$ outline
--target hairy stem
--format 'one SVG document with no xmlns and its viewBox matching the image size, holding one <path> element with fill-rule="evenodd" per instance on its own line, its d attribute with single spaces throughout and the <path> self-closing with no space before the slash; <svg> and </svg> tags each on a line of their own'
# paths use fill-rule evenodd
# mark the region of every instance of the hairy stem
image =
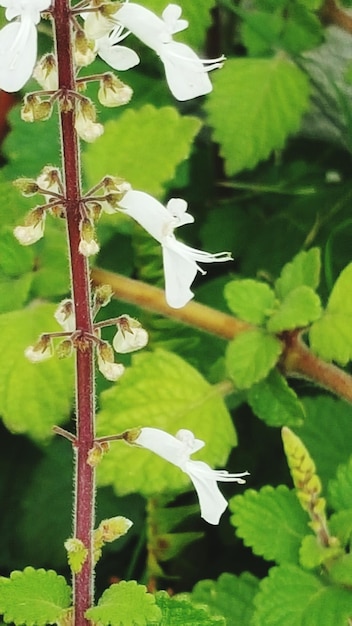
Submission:
<svg viewBox="0 0 352 626">
<path fill-rule="evenodd" d="M 93 604 L 93 571 L 92 534 L 94 526 L 94 499 L 95 493 L 94 470 L 87 462 L 88 454 L 94 444 L 94 421 L 95 399 L 93 349 L 92 342 L 84 339 L 85 335 L 93 333 L 90 299 L 90 277 L 87 259 L 79 251 L 81 212 L 80 164 L 78 139 L 74 126 L 74 107 L 62 106 L 60 112 L 61 145 L 62 153 L 62 165 L 66 197 L 67 227 L 72 294 L 76 319 L 76 329 L 82 332 L 82 341 L 78 343 L 76 354 L 76 438 L 74 448 L 76 453 L 74 515 L 74 536 L 83 542 L 88 551 L 88 555 L 80 572 L 74 575 L 73 585 L 74 593 L 74 626 L 86 626 L 89 622 L 84 618 L 85 611 Z M 53 10 L 55 38 L 59 77 L 59 87 L 63 94 L 76 90 L 74 67 L 72 52 L 70 11 L 69 0 L 56 0 Z"/>
<path fill-rule="evenodd" d="M 226 340 L 230 340 L 249 329 L 253 328 L 253 326 L 230 315 L 195 302 L 191 302 L 181 309 L 174 309 L 168 306 L 165 300 L 165 296 L 162 290 L 144 283 L 110 272 L 95 267 L 92 271 L 93 282 L 97 284 L 109 284 L 116 295 L 122 300 L 138 305 L 143 308 L 166 316 L 215 335 Z M 280 339 L 284 345 L 284 350 L 280 362 L 280 368 L 286 376 L 306 379 L 330 391 L 348 402 L 352 402 L 352 376 L 334 365 L 325 362 L 312 353 L 302 340 L 300 331 L 292 331 L 280 334 Z"/>
</svg>

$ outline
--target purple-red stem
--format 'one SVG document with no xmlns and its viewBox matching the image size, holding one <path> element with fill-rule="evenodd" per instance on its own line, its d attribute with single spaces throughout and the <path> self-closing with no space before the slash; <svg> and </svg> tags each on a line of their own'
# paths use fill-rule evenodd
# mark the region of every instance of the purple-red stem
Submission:
<svg viewBox="0 0 352 626">
<path fill-rule="evenodd" d="M 74 447 L 76 451 L 74 518 L 74 536 L 83 542 L 89 553 L 81 571 L 73 576 L 74 622 L 75 626 L 87 626 L 89 622 L 84 617 L 85 612 L 93 603 L 93 582 L 94 578 L 92 550 L 92 534 L 94 526 L 94 513 L 95 481 L 94 470 L 87 462 L 88 453 L 93 448 L 95 434 L 94 421 L 95 401 L 93 348 L 91 340 L 83 343 L 76 351 L 76 442 Z M 76 328 L 84 333 L 93 334 L 92 318 L 90 303 L 90 277 L 87 259 L 79 251 L 81 214 L 80 210 L 81 196 L 79 148 L 77 135 L 74 126 L 74 109 L 68 110 L 66 106 L 60 113 L 62 165 L 66 197 L 67 225 L 72 295 L 76 319 Z M 70 9 L 69 0 L 56 0 L 52 12 L 53 16 L 59 79 L 59 88 L 63 93 L 76 91 L 76 85 L 72 49 Z"/>
</svg>

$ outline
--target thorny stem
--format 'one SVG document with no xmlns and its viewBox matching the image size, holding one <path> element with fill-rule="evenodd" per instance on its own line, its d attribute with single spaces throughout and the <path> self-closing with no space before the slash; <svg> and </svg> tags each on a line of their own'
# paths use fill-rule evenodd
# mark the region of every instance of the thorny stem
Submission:
<svg viewBox="0 0 352 626">
<path fill-rule="evenodd" d="M 83 542 L 88 551 L 88 555 L 80 572 L 73 575 L 74 605 L 74 626 L 86 626 L 90 623 L 84 617 L 85 611 L 93 604 L 93 572 L 92 536 L 94 525 L 94 507 L 95 485 L 94 469 L 87 462 L 88 454 L 94 444 L 94 421 L 95 399 L 93 350 L 92 341 L 82 341 L 76 351 L 76 437 L 74 449 L 76 454 L 75 475 L 74 536 Z M 60 110 L 60 119 L 62 154 L 62 165 L 66 196 L 67 230 L 68 236 L 72 294 L 76 319 L 76 329 L 85 334 L 93 335 L 93 329 L 90 305 L 90 279 L 87 259 L 79 253 L 81 215 L 80 211 L 81 199 L 79 147 L 77 136 L 74 126 L 75 116 L 74 110 Z M 59 90 L 64 94 L 76 90 L 74 67 L 71 39 L 71 13 L 69 0 L 56 0 L 52 12 L 53 17 L 59 78 Z"/>
<path fill-rule="evenodd" d="M 165 300 L 165 296 L 162 290 L 148 284 L 97 268 L 92 270 L 92 279 L 95 284 L 109 284 L 114 292 L 120 299 L 137 305 L 143 308 L 166 316 L 215 335 L 224 339 L 230 340 L 242 333 L 254 328 L 251 324 L 240 320 L 230 315 L 195 302 L 191 302 L 181 309 L 174 309 L 168 306 Z M 325 362 L 312 353 L 302 340 L 300 331 L 283 332 L 279 337 L 283 344 L 283 351 L 279 365 L 284 375 L 291 377 L 304 378 L 332 392 L 352 404 L 352 376 L 335 366 Z"/>
</svg>

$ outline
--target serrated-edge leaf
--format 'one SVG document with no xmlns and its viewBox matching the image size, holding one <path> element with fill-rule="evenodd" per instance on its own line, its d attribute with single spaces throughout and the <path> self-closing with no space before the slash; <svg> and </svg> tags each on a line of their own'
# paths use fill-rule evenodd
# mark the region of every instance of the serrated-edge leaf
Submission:
<svg viewBox="0 0 352 626">
<path fill-rule="evenodd" d="M 308 107 L 309 85 L 306 75 L 287 58 L 277 55 L 276 57 L 263 59 L 243 58 L 229 59 L 220 73 L 214 76 L 214 88 L 206 103 L 210 123 L 214 129 L 214 138 L 220 145 L 220 151 L 225 160 L 225 170 L 230 176 L 246 168 L 253 168 L 259 161 L 268 157 L 273 150 L 282 148 L 289 134 L 298 130 L 303 113 Z"/>
<path fill-rule="evenodd" d="M 275 295 L 271 288 L 265 283 L 250 279 L 236 280 L 230 282 L 225 286 L 224 295 L 228 305 L 232 312 L 244 320 L 254 324 L 261 325 L 270 314 L 275 302 Z"/>
<path fill-rule="evenodd" d="M 305 411 L 303 405 L 295 392 L 289 385 L 286 379 L 281 375 L 277 369 L 273 369 L 265 380 L 259 382 L 252 386 L 248 392 L 247 399 L 254 413 L 269 426 L 297 426 L 302 424 L 305 416 Z"/>
<path fill-rule="evenodd" d="M 282 351 L 282 345 L 279 339 L 269 334 L 264 330 L 258 328 L 244 332 L 239 335 L 228 344 L 226 351 L 226 364 L 229 375 L 238 389 L 247 389 L 259 381 L 265 378 L 277 362 Z"/>
<path fill-rule="evenodd" d="M 0 578 L 0 613 L 3 613 L 5 622 L 12 622 L 17 625 L 42 626 L 58 622 L 65 611 L 70 607 L 71 597 L 71 591 L 64 578 L 52 570 L 36 569 L 28 567 L 21 571 L 13 571 L 9 579 Z"/>
<path fill-rule="evenodd" d="M 161 591 L 156 594 L 156 601 L 162 612 L 162 626 L 226 626 L 227 623 L 222 615 L 211 615 L 207 606 L 194 603 L 191 597 L 187 594 L 182 594 L 175 597 L 170 597 L 165 591 Z"/>
<path fill-rule="evenodd" d="M 136 581 L 122 581 L 117 584 L 113 584 L 104 592 L 99 601 L 98 605 L 87 610 L 85 615 L 87 618 L 104 626 L 140 626 L 145 626 L 159 624 L 161 619 L 161 610 L 156 604 L 155 596 L 147 592 L 147 588 L 143 585 L 139 585 Z"/>
<path fill-rule="evenodd" d="M 321 267 L 321 256 L 319 248 L 315 247 L 306 251 L 304 250 L 297 254 L 293 259 L 283 267 L 279 277 L 275 283 L 275 290 L 279 298 L 283 299 L 294 289 L 299 286 L 304 285 L 316 290 L 319 284 Z"/>
<path fill-rule="evenodd" d="M 309 286 L 301 285 L 290 291 L 282 302 L 278 309 L 267 322 L 267 327 L 270 332 L 278 333 L 287 330 L 292 330 L 296 328 L 304 327 L 316 320 L 321 316 L 321 306 L 319 297 Z"/>
<path fill-rule="evenodd" d="M 231 522 L 236 528 L 236 534 L 242 538 L 246 546 L 250 546 L 255 554 L 262 556 L 269 561 L 274 560 L 279 563 L 288 562 L 298 563 L 298 555 L 302 539 L 307 533 L 308 516 L 302 509 L 299 503 L 295 492 L 284 485 L 280 485 L 275 488 L 268 485 L 257 491 L 249 489 L 242 495 L 234 496 L 230 501 L 229 505 L 232 512 Z"/>
</svg>

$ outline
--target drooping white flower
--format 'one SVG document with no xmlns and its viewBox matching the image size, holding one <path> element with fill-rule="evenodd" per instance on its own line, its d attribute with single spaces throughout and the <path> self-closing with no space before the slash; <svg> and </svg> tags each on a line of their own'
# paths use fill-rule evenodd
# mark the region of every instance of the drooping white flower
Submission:
<svg viewBox="0 0 352 626">
<path fill-rule="evenodd" d="M 93 238 L 91 241 L 87 241 L 83 239 L 81 239 L 79 245 L 79 251 L 83 256 L 87 257 L 92 256 L 98 253 L 100 248 L 99 249 L 99 244 Z"/>
<path fill-rule="evenodd" d="M 20 244 L 25 246 L 34 244 L 43 237 L 44 233 L 45 221 L 45 213 L 43 218 L 36 224 L 26 226 L 19 226 L 15 227 L 13 233 L 16 238 Z"/>
<path fill-rule="evenodd" d="M 114 356 L 112 348 L 109 343 L 105 342 L 101 342 L 97 348 L 97 353 L 98 369 L 103 375 L 106 379 L 113 382 L 118 380 L 123 374 L 125 370 L 124 364 L 116 363 L 114 361 Z"/>
<path fill-rule="evenodd" d="M 130 69 L 139 63 L 140 59 L 136 52 L 129 48 L 120 44 L 129 34 L 122 25 L 116 26 L 116 20 L 107 18 L 99 11 L 93 11 L 82 15 L 85 21 L 84 28 L 87 37 L 95 41 L 95 50 L 106 63 L 115 69 L 121 71 Z"/>
<path fill-rule="evenodd" d="M 66 332 L 73 332 L 76 327 L 75 320 L 75 316 L 72 299 L 64 299 L 59 305 L 54 314 L 54 317 L 58 323 L 63 329 Z"/>
<path fill-rule="evenodd" d="M 121 8 L 117 11 L 114 17 L 118 22 L 136 36 L 146 45 L 157 53 L 164 65 L 167 82 L 172 93 L 177 100 L 185 101 L 208 93 L 213 89 L 208 75 L 209 71 L 222 67 L 223 57 L 211 60 L 201 60 L 191 48 L 185 44 L 173 41 L 172 35 L 187 28 L 188 22 L 180 18 L 182 10 L 177 4 L 169 4 L 164 11 L 161 19 L 148 9 L 135 3 L 125 2 Z M 104 60 L 109 63 L 108 59 Z"/>
<path fill-rule="evenodd" d="M 206 273 L 197 263 L 210 263 L 231 260 L 231 255 L 226 252 L 212 254 L 190 247 L 176 239 L 174 235 L 174 229 L 179 226 L 193 222 L 194 218 L 187 213 L 187 204 L 184 200 L 177 198 L 171 199 L 168 203 L 166 208 L 157 200 L 145 192 L 129 190 L 119 203 L 119 207 L 128 215 L 136 221 L 152 236 L 162 245 L 164 271 L 165 279 L 165 294 L 167 302 L 172 308 L 182 308 L 194 295 L 190 287 L 196 276 L 197 272 Z"/>
<path fill-rule="evenodd" d="M 207 464 L 201 461 L 191 459 L 190 456 L 204 447 L 205 443 L 195 437 L 191 431 L 184 429 L 179 430 L 175 436 L 157 428 L 143 427 L 133 443 L 149 450 L 178 467 L 189 476 L 198 495 L 202 518 L 210 524 L 217 525 L 221 516 L 227 507 L 227 502 L 218 487 L 217 482 L 236 482 L 242 484 L 246 483 L 243 477 L 250 474 L 246 472 L 231 474 L 224 470 L 214 470 Z"/>
<path fill-rule="evenodd" d="M 132 352 L 141 349 L 147 345 L 148 341 L 148 334 L 147 332 L 136 319 L 132 318 L 128 315 L 124 315 L 118 325 L 118 330 L 113 339 L 113 345 L 115 352 L 123 354 Z"/>
<path fill-rule="evenodd" d="M 22 88 L 31 76 L 36 62 L 37 54 L 37 35 L 36 26 L 40 20 L 40 12 L 48 8 L 51 4 L 51 0 L 1 0 L 0 5 L 6 8 L 5 17 L 9 21 L 19 16 L 19 20 L 12 22 L 1 29 L 0 34 L 0 88 L 8 92 L 15 92 Z"/>
</svg>

